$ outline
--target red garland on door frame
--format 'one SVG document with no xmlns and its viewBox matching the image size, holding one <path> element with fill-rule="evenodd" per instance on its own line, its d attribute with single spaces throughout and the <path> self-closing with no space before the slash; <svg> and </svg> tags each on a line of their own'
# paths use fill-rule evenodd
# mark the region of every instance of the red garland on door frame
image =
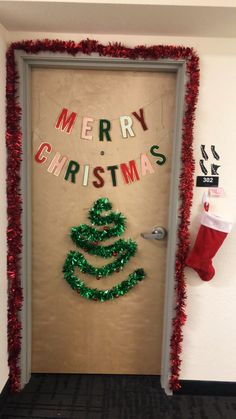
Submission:
<svg viewBox="0 0 236 419">
<path fill-rule="evenodd" d="M 8 346 L 11 388 L 16 392 L 20 390 L 20 372 L 19 359 L 21 351 L 21 323 L 19 313 L 22 307 L 23 297 L 21 282 L 22 226 L 22 200 L 20 184 L 20 175 L 22 156 L 21 110 L 18 100 L 18 76 L 14 54 L 18 49 L 30 54 L 36 54 L 44 51 L 48 52 L 65 53 L 72 55 L 97 53 L 101 56 L 132 59 L 157 59 L 184 60 L 186 64 L 187 83 L 185 89 L 185 105 L 182 132 L 182 152 L 181 156 L 182 166 L 179 185 L 180 200 L 178 238 L 175 269 L 176 291 L 176 303 L 170 347 L 170 367 L 171 373 L 169 385 L 172 390 L 180 389 L 179 377 L 180 371 L 183 334 L 183 329 L 186 319 L 185 309 L 186 303 L 186 286 L 184 274 L 185 259 L 189 248 L 189 229 L 190 211 L 193 194 L 193 180 L 194 164 L 192 147 L 194 118 L 199 88 L 199 58 L 192 48 L 177 46 L 138 46 L 131 49 L 118 43 L 103 45 L 96 41 L 87 39 L 77 43 L 73 41 L 47 40 L 31 40 L 12 43 L 7 52 L 7 83 L 6 87 L 7 109 L 7 119 L 6 143 L 8 152 L 7 171 L 8 224 L 7 233 L 8 250 L 7 261 L 7 269 L 9 284 L 8 311 Z"/>
</svg>

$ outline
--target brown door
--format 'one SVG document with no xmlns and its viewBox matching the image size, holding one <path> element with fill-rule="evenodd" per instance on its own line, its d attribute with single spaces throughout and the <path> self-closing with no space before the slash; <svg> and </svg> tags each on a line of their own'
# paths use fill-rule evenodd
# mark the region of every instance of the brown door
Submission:
<svg viewBox="0 0 236 419">
<path fill-rule="evenodd" d="M 33 209 L 32 238 L 32 372 L 143 374 L 160 374 L 167 240 L 145 240 L 140 233 L 151 232 L 156 224 L 167 228 L 169 205 L 169 187 L 171 171 L 172 147 L 175 107 L 176 75 L 168 72 L 125 71 L 34 68 L 32 72 L 32 202 Z M 91 301 L 81 297 L 64 279 L 62 271 L 66 257 L 70 250 L 82 252 L 89 263 L 96 267 L 112 262 L 116 256 L 108 260 L 92 255 L 76 247 L 70 236 L 71 226 L 91 225 L 87 213 L 96 200 L 107 196 L 115 210 L 121 212 L 127 219 L 126 229 L 121 238 L 134 240 L 138 246 L 136 255 L 131 258 L 121 271 L 99 280 L 94 276 L 75 270 L 76 274 L 91 288 L 108 289 L 125 279 L 138 268 L 143 268 L 147 276 L 124 296 L 105 302 Z M 108 239 L 104 245 L 111 244 L 119 238 Z M 112 166 L 116 169 L 107 169 Z"/>
</svg>

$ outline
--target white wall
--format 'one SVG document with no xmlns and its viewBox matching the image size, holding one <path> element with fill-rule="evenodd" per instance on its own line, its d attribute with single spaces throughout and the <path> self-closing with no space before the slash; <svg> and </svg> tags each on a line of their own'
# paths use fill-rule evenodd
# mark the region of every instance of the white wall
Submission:
<svg viewBox="0 0 236 419">
<path fill-rule="evenodd" d="M 11 33 L 10 35 L 12 41 L 24 39 L 49 38 L 57 38 L 78 40 L 89 37 L 105 43 L 109 41 L 119 41 L 129 46 L 134 46 L 138 44 L 170 44 L 192 46 L 198 51 L 201 61 L 201 80 L 199 100 L 196 119 L 195 140 L 196 174 L 200 174 L 198 163 L 200 156 L 200 144 L 215 145 L 221 157 L 220 184 L 225 189 L 226 198 L 211 199 L 211 210 L 236 220 L 236 177 L 235 173 L 236 137 L 236 39 L 155 37 L 107 35 L 42 33 Z M 186 268 L 188 301 L 187 309 L 188 319 L 184 330 L 183 361 L 181 379 L 232 381 L 236 381 L 235 355 L 236 351 L 236 259 L 235 255 L 236 235 L 236 226 L 220 250 L 215 258 L 216 276 L 211 282 L 207 283 L 201 281 L 193 271 Z M 194 240 L 197 229 L 197 217 L 199 213 L 203 189 L 195 187 L 192 214 L 191 235 Z M 4 289 L 4 303 L 5 301 L 5 287 Z M 4 351 L 4 363 L 6 356 Z M 3 308 L 3 317 L 5 312 Z"/>
<path fill-rule="evenodd" d="M 216 256 L 214 264 L 217 273 L 210 283 L 203 283 L 192 270 L 187 270 L 188 284 L 188 322 L 185 332 L 183 373 L 184 378 L 236 381 L 236 366 L 235 362 L 236 344 L 236 327 L 235 323 L 236 307 L 236 261 L 235 256 L 236 234 L 236 225 Z M 236 221 L 236 183 L 234 158 L 236 151 L 236 133 L 235 120 L 236 98 L 236 55 L 234 50 L 230 55 L 224 49 L 222 45 L 217 54 L 202 56 L 201 73 L 201 91 L 198 112 L 195 147 L 196 161 L 196 169 L 200 157 L 199 144 L 215 144 L 222 159 L 216 164 L 221 164 L 220 173 L 220 185 L 225 188 L 226 197 L 211 199 L 210 204 L 212 210 Z M 196 188 L 192 213 L 192 235 L 195 236 L 197 225 L 197 216 L 203 188 Z"/>
<path fill-rule="evenodd" d="M 5 181 L 6 177 L 6 160 L 5 137 L 5 84 L 6 76 L 5 65 L 6 43 L 7 33 L 0 23 L 0 180 L 1 178 L 0 187 L 0 274 L 0 341 L 0 393 L 6 382 L 8 377 L 7 346 L 7 287 L 6 264 L 6 224 L 7 220 L 6 213 L 6 185 Z"/>
</svg>

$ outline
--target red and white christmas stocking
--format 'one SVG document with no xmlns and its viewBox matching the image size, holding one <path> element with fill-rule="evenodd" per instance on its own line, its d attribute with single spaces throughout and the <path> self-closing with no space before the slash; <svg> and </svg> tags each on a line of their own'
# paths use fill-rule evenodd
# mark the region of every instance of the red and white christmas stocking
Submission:
<svg viewBox="0 0 236 419">
<path fill-rule="evenodd" d="M 211 280 L 215 274 L 215 270 L 212 264 L 212 260 L 215 255 L 221 246 L 223 242 L 232 228 L 232 223 L 223 219 L 220 217 L 210 213 L 204 212 L 201 221 L 201 225 L 198 232 L 195 243 L 186 260 L 186 265 L 196 271 L 202 280 L 207 281 Z"/>
</svg>

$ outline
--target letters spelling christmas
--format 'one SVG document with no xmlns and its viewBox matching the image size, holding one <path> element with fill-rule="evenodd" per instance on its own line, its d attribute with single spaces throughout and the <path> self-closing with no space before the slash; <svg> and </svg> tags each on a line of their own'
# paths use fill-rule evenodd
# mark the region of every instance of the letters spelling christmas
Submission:
<svg viewBox="0 0 236 419">
<path fill-rule="evenodd" d="M 120 169 L 125 185 L 140 180 L 140 175 L 144 176 L 148 173 L 154 173 L 153 167 L 147 155 L 143 152 L 140 156 L 140 174 L 139 173 L 135 160 L 131 160 L 127 163 L 121 163 L 118 165 L 111 165 L 106 167 L 98 166 L 92 168 L 94 180 L 92 181 L 92 185 L 97 188 L 103 187 L 105 183 L 103 175 L 106 171 L 110 173 L 112 185 L 117 187 L 117 178 L 116 171 Z M 49 157 L 53 155 L 53 157 L 49 164 L 47 171 L 53 175 L 58 176 L 63 173 L 64 179 L 73 183 L 77 182 L 77 174 L 80 172 L 81 166 L 77 161 L 69 160 L 66 156 L 62 156 L 59 152 L 53 152 L 53 148 L 49 142 L 42 142 L 38 148 L 34 158 L 37 163 L 42 164 L 48 162 Z M 74 112 L 69 113 L 68 108 L 63 108 L 58 116 L 55 128 L 70 135 L 78 115 Z M 133 124 L 133 119 L 129 116 L 120 116 L 119 120 L 121 132 L 123 138 L 134 137 Z M 112 141 L 111 136 L 111 122 L 107 119 L 99 119 L 99 141 Z M 93 140 L 92 132 L 94 119 L 90 117 L 82 117 L 81 140 Z M 159 145 L 152 145 L 149 151 L 152 156 L 157 157 L 156 164 L 160 166 L 166 162 L 166 156 L 158 152 Z M 143 108 L 140 108 L 139 113 L 135 112 L 131 113 L 139 123 L 144 131 L 149 130 L 145 121 Z M 87 187 L 89 182 L 90 164 L 84 164 L 82 170 L 82 185 Z"/>
</svg>

